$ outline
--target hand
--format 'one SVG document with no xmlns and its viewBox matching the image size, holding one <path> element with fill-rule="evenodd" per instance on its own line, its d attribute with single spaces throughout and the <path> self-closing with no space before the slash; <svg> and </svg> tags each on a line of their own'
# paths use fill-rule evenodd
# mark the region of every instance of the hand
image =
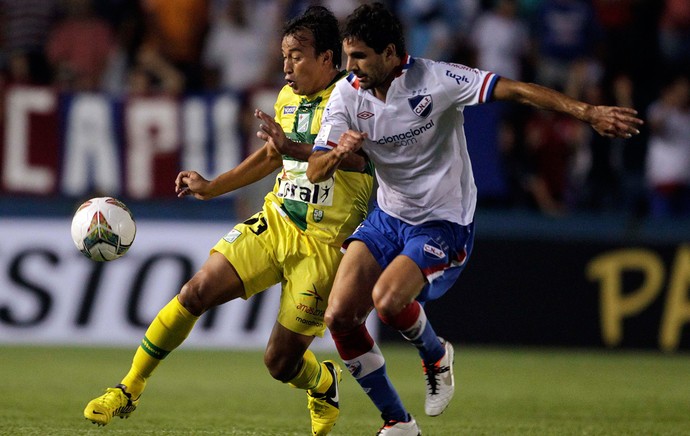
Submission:
<svg viewBox="0 0 690 436">
<path fill-rule="evenodd" d="M 340 136 L 337 146 L 331 151 L 341 160 L 353 153 L 357 152 L 361 147 L 364 141 L 369 136 L 365 133 L 352 130 L 348 130 Z"/>
<path fill-rule="evenodd" d="M 257 137 L 269 144 L 269 150 L 272 149 L 278 154 L 288 154 L 289 139 L 286 136 L 281 126 L 271 117 L 259 109 L 256 109 L 254 114 L 256 118 L 264 122 L 259 126 L 261 130 L 256 133 Z"/>
<path fill-rule="evenodd" d="M 601 135 L 610 138 L 620 137 L 623 138 L 629 138 L 640 133 L 639 128 L 644 122 L 640 119 L 636 117 L 637 111 L 633 109 L 629 108 L 609 106 L 594 106 L 589 117 L 590 123 L 594 130 Z"/>
<path fill-rule="evenodd" d="M 191 195 L 198 199 L 203 200 L 212 198 L 216 195 L 212 195 L 210 187 L 211 183 L 195 171 L 182 171 L 177 175 L 175 182 L 175 191 L 180 199 L 185 196 Z"/>
</svg>

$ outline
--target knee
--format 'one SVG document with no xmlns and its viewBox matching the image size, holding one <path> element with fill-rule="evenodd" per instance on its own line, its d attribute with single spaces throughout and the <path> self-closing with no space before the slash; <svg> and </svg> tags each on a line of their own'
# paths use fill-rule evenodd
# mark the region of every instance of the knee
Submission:
<svg viewBox="0 0 690 436">
<path fill-rule="evenodd" d="M 294 378 L 298 369 L 299 360 L 295 361 L 289 356 L 273 352 L 269 348 L 264 355 L 264 363 L 270 374 L 273 378 L 284 383 L 288 382 Z"/>
<path fill-rule="evenodd" d="M 383 319 L 391 319 L 397 316 L 410 301 L 404 301 L 391 289 L 384 289 L 378 284 L 374 289 L 372 294 L 374 305 L 379 317 Z"/>
<path fill-rule="evenodd" d="M 329 301 L 329 304 L 324 315 L 324 321 L 331 332 L 338 333 L 348 332 L 362 324 L 366 321 L 367 316 L 371 309 L 370 307 L 354 307 L 350 305 L 340 304 L 336 301 Z"/>
<path fill-rule="evenodd" d="M 191 313 L 196 316 L 200 316 L 211 307 L 204 297 L 207 281 L 203 272 L 199 272 L 182 287 L 177 300 Z"/>
<path fill-rule="evenodd" d="M 329 307 L 328 307 L 324 315 L 324 321 L 329 330 L 333 332 L 337 332 L 342 331 L 342 327 L 339 319 L 337 313 Z"/>
</svg>

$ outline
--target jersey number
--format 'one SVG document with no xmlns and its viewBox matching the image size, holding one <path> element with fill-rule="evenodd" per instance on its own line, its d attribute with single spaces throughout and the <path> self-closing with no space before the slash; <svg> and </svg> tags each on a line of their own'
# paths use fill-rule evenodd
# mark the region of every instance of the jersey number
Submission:
<svg viewBox="0 0 690 436">
<path fill-rule="evenodd" d="M 265 218 L 263 216 L 259 217 L 253 217 L 245 221 L 244 224 L 250 227 L 250 229 L 255 235 L 259 235 L 264 232 L 268 228 L 267 223 Z"/>
</svg>

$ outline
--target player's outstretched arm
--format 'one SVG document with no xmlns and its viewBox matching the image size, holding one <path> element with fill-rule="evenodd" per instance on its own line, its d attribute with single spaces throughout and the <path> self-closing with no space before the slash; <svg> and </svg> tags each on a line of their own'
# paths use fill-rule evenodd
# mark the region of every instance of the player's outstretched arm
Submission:
<svg viewBox="0 0 690 436">
<path fill-rule="evenodd" d="M 270 150 L 269 145 L 266 144 L 247 158 L 236 167 L 220 175 L 211 181 L 207 180 L 195 171 L 181 171 L 175 181 L 175 191 L 179 197 L 191 195 L 200 200 L 207 200 L 241 188 L 264 178 L 282 165 L 282 158 Z"/>
<path fill-rule="evenodd" d="M 366 133 L 349 130 L 340 136 L 338 143 L 331 151 L 315 151 L 309 158 L 309 164 L 307 168 L 307 177 L 313 183 L 319 182 L 329 179 L 338 168 L 355 169 L 353 170 L 363 171 L 366 165 L 366 158 L 357 153 L 361 148 L 362 144 L 367 137 Z"/>
<path fill-rule="evenodd" d="M 631 108 L 611 106 L 595 106 L 571 98 L 557 91 L 535 84 L 516 81 L 500 77 L 494 88 L 493 96 L 495 100 L 508 100 L 528 105 L 540 109 L 556 111 L 567 114 L 591 125 L 596 132 L 603 136 L 612 138 L 614 137 L 629 138 L 640 133 L 638 128 L 643 124 L 643 120 L 637 118 L 637 111 Z"/>
</svg>

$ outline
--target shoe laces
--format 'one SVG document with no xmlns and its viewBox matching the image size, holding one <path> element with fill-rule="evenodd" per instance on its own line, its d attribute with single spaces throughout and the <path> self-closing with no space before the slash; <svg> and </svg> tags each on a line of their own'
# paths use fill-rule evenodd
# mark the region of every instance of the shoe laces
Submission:
<svg viewBox="0 0 690 436">
<path fill-rule="evenodd" d="M 326 394 L 313 394 L 309 393 L 311 403 L 310 408 L 314 413 L 320 416 L 324 414 L 328 409 L 328 405 L 326 402 Z"/>
<path fill-rule="evenodd" d="M 118 386 L 106 389 L 106 394 L 101 397 L 100 403 L 105 405 L 108 408 L 116 408 L 112 411 L 114 416 L 123 412 L 125 413 L 133 411 L 136 408 L 131 401 L 131 395 L 124 390 L 119 384 Z M 120 394 L 123 394 L 127 400 L 126 404 L 122 405 Z"/>
<path fill-rule="evenodd" d="M 423 362 L 423 367 L 426 378 L 427 386 L 430 392 L 430 394 L 434 395 L 438 393 L 439 377 L 444 373 L 450 370 L 450 366 L 441 366 L 440 361 L 430 364 Z"/>
</svg>

